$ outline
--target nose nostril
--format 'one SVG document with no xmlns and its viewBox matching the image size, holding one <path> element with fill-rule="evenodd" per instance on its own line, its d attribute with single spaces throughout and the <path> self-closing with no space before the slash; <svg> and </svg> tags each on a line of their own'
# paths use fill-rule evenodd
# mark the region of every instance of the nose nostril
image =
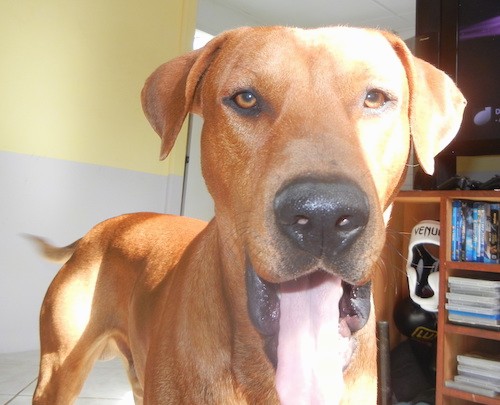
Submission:
<svg viewBox="0 0 500 405">
<path fill-rule="evenodd" d="M 300 215 L 299 215 L 295 217 L 295 222 L 297 225 L 301 225 L 303 226 L 308 224 L 310 220 L 309 219 L 308 217 Z"/>
<path fill-rule="evenodd" d="M 342 230 L 347 230 L 351 228 L 352 228 L 352 221 L 350 216 L 342 216 L 337 220 L 335 225 Z"/>
</svg>

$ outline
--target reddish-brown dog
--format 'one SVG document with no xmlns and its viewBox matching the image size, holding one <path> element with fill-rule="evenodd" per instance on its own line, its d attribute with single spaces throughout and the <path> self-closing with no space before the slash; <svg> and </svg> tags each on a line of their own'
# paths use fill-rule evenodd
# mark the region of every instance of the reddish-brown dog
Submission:
<svg viewBox="0 0 500 405">
<path fill-rule="evenodd" d="M 207 225 L 197 220 L 157 214 L 133 214 L 111 219 L 96 226 L 70 249 L 70 256 L 50 286 L 41 311 L 41 366 L 34 404 L 72 404 L 95 360 L 117 354 L 124 358 L 137 403 L 158 404 L 376 404 L 376 342 L 369 284 L 372 266 L 378 257 L 384 242 L 384 212 L 388 209 L 404 174 L 412 137 L 416 152 L 424 171 L 433 172 L 433 157 L 453 138 L 460 124 L 465 101 L 450 79 L 432 66 L 412 56 L 402 41 L 390 33 L 341 27 L 312 30 L 273 28 L 242 28 L 219 35 L 204 48 L 162 65 L 147 81 L 143 91 L 143 105 L 147 117 L 162 140 L 162 157 L 168 155 L 187 113 L 193 112 L 203 115 L 202 170 L 215 204 L 215 218 Z"/>
</svg>

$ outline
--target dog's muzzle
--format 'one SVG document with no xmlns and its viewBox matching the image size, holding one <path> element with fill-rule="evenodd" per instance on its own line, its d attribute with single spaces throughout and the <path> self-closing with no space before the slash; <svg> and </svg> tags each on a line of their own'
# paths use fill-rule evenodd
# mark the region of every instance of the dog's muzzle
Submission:
<svg viewBox="0 0 500 405">
<path fill-rule="evenodd" d="M 295 403 L 297 393 L 306 394 L 299 399 L 308 403 L 337 403 L 342 392 L 344 370 L 348 368 L 357 340 L 352 336 L 366 324 L 370 311 L 370 284 L 355 285 L 365 271 L 350 268 L 349 263 L 354 263 L 352 257 L 368 224 L 370 209 L 366 194 L 359 186 L 347 179 L 338 179 L 327 181 L 320 179 L 301 178 L 291 182 L 277 192 L 273 207 L 276 227 L 280 240 L 280 245 L 289 262 L 280 276 L 285 281 L 276 283 L 263 280 L 255 271 L 251 262 L 251 258 L 247 258 L 246 281 L 249 314 L 254 326 L 263 338 L 266 355 L 276 370 L 276 387 L 282 403 Z"/>
</svg>

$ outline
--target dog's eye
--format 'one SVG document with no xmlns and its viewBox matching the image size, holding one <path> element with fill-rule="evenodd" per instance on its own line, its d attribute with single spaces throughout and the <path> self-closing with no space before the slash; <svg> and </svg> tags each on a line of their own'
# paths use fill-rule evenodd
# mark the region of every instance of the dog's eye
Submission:
<svg viewBox="0 0 500 405">
<path fill-rule="evenodd" d="M 254 108 L 257 104 L 257 98 L 252 92 L 248 91 L 237 93 L 233 98 L 234 103 L 240 108 L 243 109 L 249 109 Z"/>
<path fill-rule="evenodd" d="M 383 92 L 379 90 L 372 90 L 367 93 L 367 94 L 364 101 L 364 106 L 367 108 L 372 109 L 376 109 L 380 108 L 385 105 L 388 100 L 388 99 L 387 95 Z"/>
<path fill-rule="evenodd" d="M 235 111 L 240 115 L 248 117 L 258 117 L 265 107 L 261 97 L 259 96 L 257 92 L 251 89 L 242 89 L 223 99 L 223 103 L 227 106 L 231 108 Z"/>
</svg>

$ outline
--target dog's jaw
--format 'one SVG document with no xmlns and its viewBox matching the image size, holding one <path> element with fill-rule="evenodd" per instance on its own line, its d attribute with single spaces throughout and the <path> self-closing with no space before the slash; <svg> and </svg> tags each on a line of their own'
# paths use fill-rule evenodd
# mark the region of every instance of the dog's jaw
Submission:
<svg viewBox="0 0 500 405">
<path fill-rule="evenodd" d="M 245 275 L 246 279 L 247 301 L 248 311 L 251 321 L 264 340 L 264 349 L 275 370 L 277 366 L 277 350 L 279 329 L 280 313 L 280 301 L 278 295 L 279 286 L 277 284 L 265 282 L 255 272 L 249 261 L 247 259 L 246 271 Z"/>
<path fill-rule="evenodd" d="M 338 277 L 320 270 L 295 280 L 277 284 L 265 282 L 255 273 L 251 265 L 247 263 L 246 280 L 249 312 L 252 322 L 263 338 L 265 351 L 276 372 L 276 387 L 281 403 L 339 403 L 343 390 L 343 372 L 348 366 L 357 341 L 353 334 L 364 326 L 368 318 L 370 309 L 370 284 L 358 287 L 347 284 Z"/>
</svg>

